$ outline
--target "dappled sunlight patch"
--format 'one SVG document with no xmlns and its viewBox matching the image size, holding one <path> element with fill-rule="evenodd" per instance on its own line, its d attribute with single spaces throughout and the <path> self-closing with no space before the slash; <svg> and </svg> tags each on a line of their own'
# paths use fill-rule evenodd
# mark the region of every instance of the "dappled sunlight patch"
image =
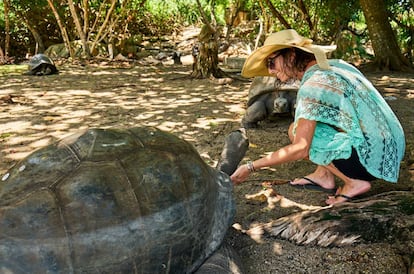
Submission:
<svg viewBox="0 0 414 274">
<path fill-rule="evenodd" d="M 5 122 L 1 123 L 0 129 L 0 133 L 3 133 L 11 131 L 12 132 L 16 133 L 20 133 L 24 132 L 27 128 L 31 126 L 31 122 L 27 121 L 8 121 L 10 122 Z"/>
<path fill-rule="evenodd" d="M 136 68 L 130 68 L 132 69 L 124 70 L 122 74 L 128 76 L 142 77 L 141 70 L 137 70 Z"/>
<path fill-rule="evenodd" d="M 163 121 L 160 123 L 155 123 L 157 122 L 152 123 L 148 123 L 149 126 L 153 126 L 158 128 L 164 131 L 170 132 L 178 130 L 179 129 L 184 130 L 188 127 L 183 123 L 181 122 Z"/>
<path fill-rule="evenodd" d="M 58 114 L 58 113 L 65 114 L 69 114 L 71 118 L 68 119 L 71 119 L 77 117 L 83 117 L 87 116 L 91 114 L 91 111 L 89 110 L 62 110 L 62 108 L 58 107 L 56 107 L 51 109 L 51 112 Z"/>
<path fill-rule="evenodd" d="M 84 131 L 95 126 L 91 125 L 83 125 L 75 128 L 71 127 L 72 128 L 67 128 L 64 130 L 59 130 L 57 125 L 56 129 L 52 131 L 47 135 L 53 138 L 52 142 L 59 140 L 66 137 L 74 134 L 77 132 Z M 103 126 L 102 126 L 101 128 L 107 128 Z"/>
<path fill-rule="evenodd" d="M 53 131 L 51 132 L 58 131 L 66 131 L 72 127 L 72 125 L 76 127 L 74 128 L 80 128 L 75 126 L 79 125 L 79 123 L 68 123 L 65 119 L 65 121 L 61 123 L 57 123 L 49 125 L 48 127 L 49 131 Z"/>
<path fill-rule="evenodd" d="M 81 95 L 91 95 L 91 91 L 87 90 L 74 90 L 68 89 L 70 90 L 65 90 L 64 96 L 68 96 Z"/>
<path fill-rule="evenodd" d="M 104 70 L 98 70 L 100 71 L 96 71 L 89 73 L 92 75 L 113 75 L 113 72 Z"/>
<path fill-rule="evenodd" d="M 48 130 L 46 129 L 48 129 L 48 125 L 44 124 L 33 124 L 31 128 L 36 131 Z"/>
<path fill-rule="evenodd" d="M 225 106 L 225 108 L 227 108 L 229 112 L 233 113 L 237 113 L 240 114 L 244 112 L 245 110 L 244 106 L 240 105 L 228 105 L 230 106 Z"/>
<path fill-rule="evenodd" d="M 405 98 L 410 99 L 414 98 L 414 90 L 411 88 L 414 84 L 414 79 L 407 79 L 406 75 L 404 74 L 399 75 L 398 73 L 394 73 L 389 75 L 384 75 L 376 77 L 371 80 L 378 90 L 382 93 L 385 98 L 390 100 L 394 100 L 398 98 Z"/>
<path fill-rule="evenodd" d="M 7 88 L 5 87 L 10 86 L 10 83 L 9 85 L 5 85 L 3 86 L 2 84 L 2 89 L 0 89 L 0 95 L 7 95 L 13 92 L 15 90 L 11 88 Z"/>
<path fill-rule="evenodd" d="M 3 149 L 1 150 L 1 154 L 5 155 L 2 160 L 5 161 L 18 161 L 22 159 L 27 156 L 35 150 L 50 144 L 53 138 L 46 136 L 40 133 L 36 134 L 23 135 L 19 134 L 13 134 L 13 138 L 8 138 L 4 141 L 2 145 Z"/>
<path fill-rule="evenodd" d="M 140 77 L 136 79 L 139 82 L 145 83 L 150 82 L 155 82 L 157 83 L 164 82 L 164 79 L 160 77 L 146 77 L 143 75 L 140 76 Z"/>
<path fill-rule="evenodd" d="M 192 126 L 198 128 L 206 129 L 210 129 L 217 126 L 218 124 L 226 122 L 231 121 L 230 119 L 218 118 L 205 117 L 201 117 L 196 120 L 196 123 L 193 123 Z"/>
<path fill-rule="evenodd" d="M 9 138 L 4 144 L 10 147 L 17 147 L 22 145 L 23 144 L 30 146 L 32 145 L 29 145 L 38 142 L 36 141 L 44 142 L 41 140 L 46 140 L 44 139 L 50 140 L 50 138 L 48 137 L 44 137 L 44 135 L 40 133 L 36 133 L 34 134 L 22 135 L 18 134 L 14 134 L 13 138 Z"/>
<path fill-rule="evenodd" d="M 203 99 L 201 98 L 193 98 L 189 99 L 177 99 L 172 102 L 173 104 L 173 105 L 169 107 L 173 107 L 182 106 L 191 105 L 195 103 L 199 103 L 203 101 Z"/>
<path fill-rule="evenodd" d="M 0 167 L 0 173 L 9 168 L 13 161 L 19 160 L 34 148 L 44 145 L 67 134 L 75 132 L 80 128 L 97 127 L 103 128 L 114 127 L 153 126 L 173 133 L 195 144 L 206 138 L 205 134 L 228 123 L 238 122 L 243 110 L 242 98 L 246 96 L 247 91 L 231 85 L 218 85 L 206 79 L 194 79 L 190 78 L 191 67 L 175 67 L 168 70 L 164 67 L 134 67 L 127 69 L 120 69 L 105 67 L 78 66 L 68 65 L 60 68 L 60 74 L 47 77 L 38 77 L 16 76 L 5 78 L 0 91 L 3 96 L 13 95 L 14 103 L 4 105 L 5 112 L 0 113 L 0 134 L 6 134 L 10 137 L 0 139 L 1 158 L 6 159 Z"/>
<path fill-rule="evenodd" d="M 20 116 L 22 113 L 34 111 L 36 109 L 32 106 L 28 105 L 28 103 L 24 103 L 26 104 L 19 104 L 15 106 L 12 108 L 8 108 L 6 113 L 6 111 L 0 114 L 0 120 L 3 115 L 8 117 L 13 116 L 17 114 Z"/>
<path fill-rule="evenodd" d="M 407 89 L 407 98 L 409 99 L 413 99 L 414 97 L 414 89 Z"/>
<path fill-rule="evenodd" d="M 59 72 L 62 74 L 63 72 L 66 75 L 76 76 L 79 75 L 84 75 L 85 73 L 84 71 L 76 70 L 67 70 Z"/>
<path fill-rule="evenodd" d="M 277 203 L 279 203 L 279 206 L 282 207 L 287 208 L 292 207 L 296 207 L 302 210 L 312 210 L 324 208 L 325 207 L 320 206 L 316 206 L 299 203 L 298 203 L 283 196 L 279 194 L 272 188 L 266 188 L 254 194 L 245 195 L 245 199 L 250 200 L 259 201 L 263 203 L 267 203 L 267 208 L 269 209 L 273 209 L 275 208 Z M 286 183 L 286 180 L 285 182 L 282 183 Z"/>
<path fill-rule="evenodd" d="M 52 138 L 48 137 L 44 138 L 36 140 L 35 141 L 30 143 L 29 146 L 34 149 L 40 148 L 48 145 L 52 142 Z"/>
<path fill-rule="evenodd" d="M 190 130 L 194 128 L 188 128 L 180 134 L 180 138 L 181 137 L 188 141 L 192 143 L 195 143 L 197 141 L 197 137 L 199 133 L 199 131 L 195 130 Z"/>
<path fill-rule="evenodd" d="M 283 254 L 283 246 L 280 244 L 275 242 L 274 244 L 273 242 L 273 253 L 280 256 L 281 255 Z"/>
<path fill-rule="evenodd" d="M 41 85 L 40 83 L 38 87 L 35 86 L 33 87 L 28 86 L 24 87 L 20 87 L 20 90 L 16 90 L 16 89 L 12 92 L 16 92 L 20 91 L 24 93 L 28 93 L 32 95 L 36 95 L 41 94 L 45 91 L 41 89 Z M 24 84 L 28 84 L 26 83 L 21 83 Z"/>
</svg>

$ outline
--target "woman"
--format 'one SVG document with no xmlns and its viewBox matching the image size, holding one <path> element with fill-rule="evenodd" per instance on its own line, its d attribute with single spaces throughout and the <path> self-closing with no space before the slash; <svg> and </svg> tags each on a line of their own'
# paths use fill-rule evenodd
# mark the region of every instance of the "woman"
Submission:
<svg viewBox="0 0 414 274">
<path fill-rule="evenodd" d="M 241 166 L 232 174 L 231 178 L 235 185 L 244 182 L 249 174 L 266 167 L 303 159 L 308 159 L 317 165 L 316 170 L 307 176 L 289 182 L 293 186 L 308 189 L 312 188 L 335 193 L 335 175 L 343 181 L 343 187 L 337 189 L 335 196 L 328 196 L 326 203 L 330 205 L 345 202 L 370 190 L 372 180 L 383 179 L 390 182 L 397 182 L 400 164 L 405 150 L 404 132 L 397 118 L 383 98 L 370 82 L 354 67 L 341 60 L 326 60 L 326 53 L 335 48 L 313 45 L 312 40 L 302 37 L 294 30 L 289 29 L 272 34 L 266 40 L 263 46 L 252 53 L 246 60 L 242 73 L 243 77 L 266 76 L 276 76 L 283 82 L 293 79 L 302 80 L 298 91 L 295 119 L 289 130 L 290 144 L 274 152 L 267 156 Z"/>
</svg>

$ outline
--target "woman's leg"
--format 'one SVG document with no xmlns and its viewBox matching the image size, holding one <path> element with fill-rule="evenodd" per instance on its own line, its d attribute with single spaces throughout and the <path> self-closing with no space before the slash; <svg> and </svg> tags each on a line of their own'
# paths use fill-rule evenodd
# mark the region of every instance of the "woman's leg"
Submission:
<svg viewBox="0 0 414 274">
<path fill-rule="evenodd" d="M 326 189 L 334 189 L 335 187 L 335 183 L 334 174 L 326 167 L 328 166 L 317 166 L 316 170 L 312 173 L 304 177 L 311 180 L 322 187 Z M 302 178 L 298 178 L 293 181 L 289 183 L 295 185 L 305 185 L 310 183 L 309 180 Z"/>
<path fill-rule="evenodd" d="M 305 177 L 310 179 L 322 187 L 328 189 L 333 189 L 335 186 L 335 181 L 334 176 L 336 176 L 344 182 L 344 186 L 338 190 L 335 196 L 329 196 L 326 202 L 329 205 L 348 201 L 349 199 L 362 194 L 370 190 L 371 186 L 370 180 L 376 179 L 366 171 L 362 166 L 359 161 L 356 151 L 353 148 L 352 154 L 350 159 L 337 161 L 338 166 L 348 174 L 354 174 L 350 176 L 354 176 L 365 179 L 354 179 L 347 176 L 342 172 L 332 163 L 326 166 L 318 166 L 314 172 Z M 309 184 L 309 181 L 303 178 L 299 178 L 290 183 L 294 185 L 300 185 Z M 293 140 L 293 123 L 289 127 L 288 133 L 291 143 Z"/>
<path fill-rule="evenodd" d="M 344 182 L 344 186 L 338 190 L 335 196 L 329 196 L 326 202 L 329 205 L 345 202 L 354 197 L 362 194 L 370 190 L 371 186 L 371 182 L 359 179 L 353 179 L 345 175 L 332 164 L 325 167 L 333 174 L 339 178 Z"/>
<path fill-rule="evenodd" d="M 328 189 L 334 189 L 335 187 L 334 175 L 328 170 L 326 166 L 317 166 L 316 170 L 312 173 L 306 176 L 305 177 L 311 180 L 322 187 Z M 291 182 L 290 183 L 290 184 L 295 185 L 305 185 L 311 183 L 307 180 L 302 177 L 303 178 L 298 178 Z M 294 135 L 293 134 L 293 122 L 289 127 L 288 134 L 290 141 L 293 142 Z"/>
</svg>

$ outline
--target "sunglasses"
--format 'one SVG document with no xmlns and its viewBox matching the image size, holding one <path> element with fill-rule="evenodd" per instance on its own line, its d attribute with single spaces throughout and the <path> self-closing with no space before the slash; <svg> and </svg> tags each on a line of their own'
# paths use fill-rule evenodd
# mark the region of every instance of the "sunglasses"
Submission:
<svg viewBox="0 0 414 274">
<path fill-rule="evenodd" d="M 267 58 L 267 68 L 269 69 L 273 69 L 275 66 L 275 62 L 276 58 L 280 56 L 281 54 L 280 52 L 276 52 L 272 54 L 273 56 Z"/>
</svg>

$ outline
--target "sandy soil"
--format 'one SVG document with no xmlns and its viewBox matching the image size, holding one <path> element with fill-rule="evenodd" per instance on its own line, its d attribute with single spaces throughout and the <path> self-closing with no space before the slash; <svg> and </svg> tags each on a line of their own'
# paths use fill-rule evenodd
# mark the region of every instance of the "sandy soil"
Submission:
<svg viewBox="0 0 414 274">
<path fill-rule="evenodd" d="M 80 129 L 90 127 L 129 127 L 141 125 L 151 125 L 173 133 L 187 140 L 193 144 L 208 164 L 215 166 L 223 146 L 225 136 L 231 131 L 240 127 L 240 121 L 245 109 L 249 83 L 237 80 L 227 83 L 207 79 L 199 80 L 188 78 L 192 68 L 189 64 L 180 65 L 118 62 L 114 63 L 103 62 L 91 64 L 75 65 L 59 64 L 60 74 L 43 77 L 16 75 L 0 76 L 0 174 L 4 174 L 11 166 L 34 150 Z M 227 240 L 238 250 L 247 273 L 407 273 L 408 257 L 397 247 L 389 243 L 363 243 L 345 247 L 324 248 L 315 246 L 300 246 L 280 238 L 262 237 L 260 244 L 242 233 L 231 228 Z M 367 196 L 391 190 L 403 190 L 412 191 L 414 164 L 413 116 L 414 81 L 412 75 L 403 74 L 369 73 L 369 77 L 388 100 L 405 128 L 407 143 L 407 150 L 402 166 L 400 180 L 396 185 L 376 180 Z M 235 221 L 245 229 L 259 223 L 264 223 L 300 210 L 297 206 L 289 209 L 278 204 L 271 210 L 264 201 L 247 200 L 245 195 L 257 193 L 263 189 L 263 182 L 277 180 L 281 182 L 310 173 L 314 167 L 308 162 L 302 161 L 270 168 L 252 175 L 246 183 L 236 187 L 234 191 L 237 204 L 237 214 Z M 247 131 L 251 145 L 244 160 L 255 159 L 288 143 L 287 129 L 292 117 L 278 117 L 270 121 L 263 122 L 258 129 L 251 129 Z M 298 204 L 319 206 L 324 205 L 326 194 L 293 189 L 286 184 L 272 185 L 275 192 Z"/>
</svg>

